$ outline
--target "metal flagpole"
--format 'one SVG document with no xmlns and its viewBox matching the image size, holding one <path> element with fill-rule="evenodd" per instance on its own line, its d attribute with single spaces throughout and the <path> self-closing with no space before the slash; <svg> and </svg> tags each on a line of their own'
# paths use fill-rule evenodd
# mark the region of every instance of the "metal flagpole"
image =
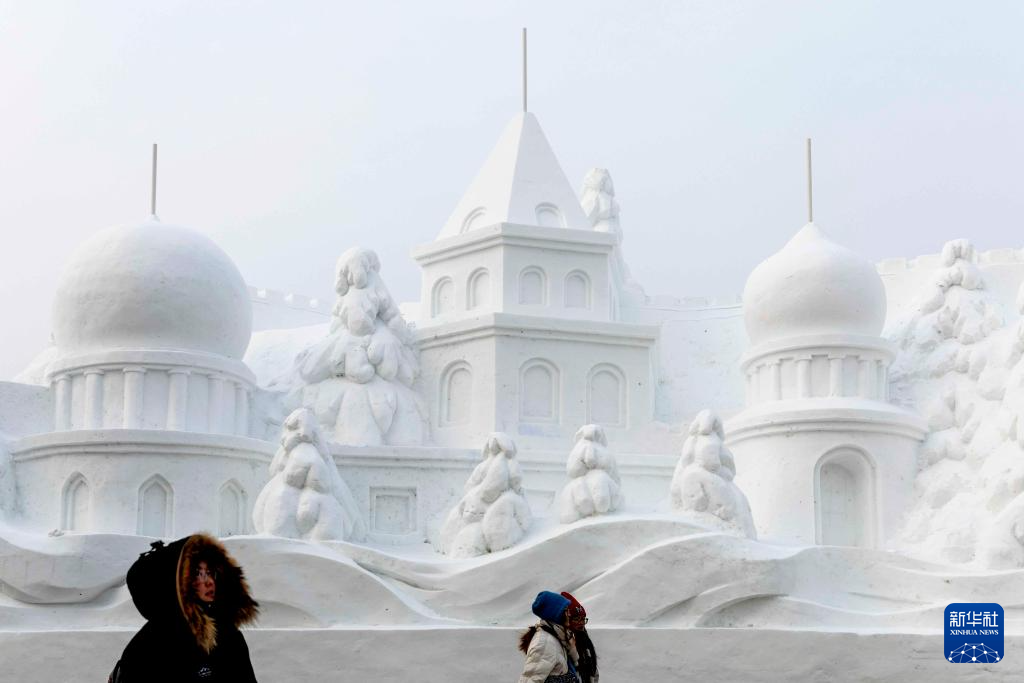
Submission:
<svg viewBox="0 0 1024 683">
<path fill-rule="evenodd" d="M 522 54 L 523 58 L 522 73 L 522 87 L 523 109 L 524 114 L 528 110 L 527 105 L 527 30 L 524 26 L 522 30 Z"/>
<path fill-rule="evenodd" d="M 812 145 L 811 138 L 807 138 L 806 144 L 807 160 L 807 188 L 808 210 L 808 222 L 813 222 L 813 199 L 812 176 Z"/>
<path fill-rule="evenodd" d="M 157 180 L 157 143 L 153 143 L 152 150 L 152 161 L 151 184 L 151 216 L 156 217 Z"/>
</svg>

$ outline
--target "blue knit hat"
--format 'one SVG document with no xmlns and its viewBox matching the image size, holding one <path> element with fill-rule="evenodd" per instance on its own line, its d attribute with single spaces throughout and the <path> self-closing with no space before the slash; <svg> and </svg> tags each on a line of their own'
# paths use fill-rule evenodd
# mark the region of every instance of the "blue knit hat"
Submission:
<svg viewBox="0 0 1024 683">
<path fill-rule="evenodd" d="M 557 593 L 546 591 L 542 591 L 537 596 L 532 606 L 532 610 L 534 614 L 542 619 L 556 623 L 561 623 L 563 620 L 563 615 L 567 607 L 571 604 L 569 600 Z"/>
</svg>

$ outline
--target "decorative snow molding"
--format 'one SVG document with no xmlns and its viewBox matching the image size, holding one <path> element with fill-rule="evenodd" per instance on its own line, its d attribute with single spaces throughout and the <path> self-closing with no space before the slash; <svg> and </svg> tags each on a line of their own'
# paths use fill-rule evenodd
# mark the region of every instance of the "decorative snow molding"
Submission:
<svg viewBox="0 0 1024 683">
<path fill-rule="evenodd" d="M 616 460 L 607 447 L 607 439 L 602 426 L 591 424 L 581 427 L 575 434 L 575 444 L 569 456 L 566 471 L 571 480 L 562 490 L 560 502 L 560 519 L 562 523 L 569 524 L 584 518 L 613 512 L 621 508 L 624 502 Z"/>
<path fill-rule="evenodd" d="M 279 447 L 270 465 L 270 480 L 257 497 L 253 513 L 254 526 L 258 533 L 306 540 L 339 540 L 362 541 L 366 535 L 366 526 L 351 492 L 342 479 L 331 456 L 312 410 L 301 408 L 291 413 L 285 420 Z"/>
<path fill-rule="evenodd" d="M 468 558 L 506 549 L 512 546 L 522 538 L 532 522 L 532 516 L 523 490 L 521 469 L 516 458 L 517 449 L 512 439 L 504 433 L 496 432 L 489 437 L 483 450 L 483 462 L 477 465 L 464 487 L 464 494 L 457 504 L 448 514 L 442 527 L 440 539 L 440 551 L 453 558 Z"/>
<path fill-rule="evenodd" d="M 673 510 L 693 517 L 699 521 L 740 533 L 750 538 L 757 538 L 749 505 L 746 497 L 733 481 L 736 472 L 733 454 L 723 445 L 724 437 L 722 423 L 718 416 L 710 410 L 702 410 L 691 424 L 671 484 L 671 505 Z"/>
<path fill-rule="evenodd" d="M 413 334 L 379 276 L 380 262 L 374 251 L 353 247 L 342 254 L 337 265 L 335 288 L 338 296 L 328 337 L 298 355 L 295 368 L 302 382 L 286 400 L 286 408 L 312 407 L 322 427 L 334 442 L 359 446 L 382 445 L 421 445 L 428 431 L 426 405 L 412 387 L 420 372 L 418 355 Z"/>
</svg>

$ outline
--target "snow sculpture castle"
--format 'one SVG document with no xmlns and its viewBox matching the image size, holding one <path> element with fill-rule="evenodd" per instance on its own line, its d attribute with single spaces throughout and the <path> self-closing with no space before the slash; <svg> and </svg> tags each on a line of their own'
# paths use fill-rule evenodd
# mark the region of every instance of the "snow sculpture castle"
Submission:
<svg viewBox="0 0 1024 683">
<path fill-rule="evenodd" d="M 930 431 L 909 400 L 901 407 L 889 402 L 889 367 L 897 351 L 882 335 L 890 303 L 906 309 L 907 288 L 885 288 L 877 268 L 831 240 L 812 222 L 752 272 L 744 293 L 745 305 L 648 297 L 631 276 L 623 255 L 619 207 L 608 171 L 592 169 L 577 199 L 534 115 L 524 112 L 513 119 L 435 240 L 412 251 L 422 270 L 421 300 L 404 308 L 416 326 L 409 328 L 383 283 L 376 254 L 360 247 L 347 250 L 339 263 L 334 317 L 317 301 L 288 307 L 262 292 L 252 299 L 231 259 L 201 234 L 153 220 L 136 227 L 103 231 L 84 244 L 68 266 L 54 302 L 54 345 L 33 367 L 46 369 L 23 383 L 0 383 L 0 422 L 10 462 L 0 462 L 0 508 L 13 523 L 33 531 L 106 532 L 168 537 L 207 527 L 227 536 L 252 531 L 253 504 L 265 484 L 284 416 L 299 408 L 310 408 L 329 442 L 317 445 L 317 458 L 337 464 L 346 489 L 345 519 L 372 543 L 434 542 L 484 444 L 503 432 L 503 453 L 516 453 L 516 494 L 523 517 L 548 519 L 566 482 L 564 456 L 582 425 L 614 447 L 616 497 L 634 512 L 663 512 L 687 425 L 705 407 L 725 417 L 724 440 L 720 420 L 707 418 L 705 467 L 739 512 L 728 520 L 751 537 L 746 500 L 759 538 L 772 542 L 891 548 L 914 500 L 919 446 Z M 288 329 L 268 332 L 279 308 Z M 308 447 L 302 457 L 320 467 Z"/>
</svg>

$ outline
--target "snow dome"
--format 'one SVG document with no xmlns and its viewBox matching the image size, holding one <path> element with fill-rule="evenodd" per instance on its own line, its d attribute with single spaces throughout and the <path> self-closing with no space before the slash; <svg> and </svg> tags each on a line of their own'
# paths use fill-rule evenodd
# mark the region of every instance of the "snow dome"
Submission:
<svg viewBox="0 0 1024 683">
<path fill-rule="evenodd" d="M 847 248 L 834 242 L 814 223 L 808 223 L 779 251 L 758 265 L 748 278 L 743 294 L 745 323 L 751 343 L 755 345 L 791 337 L 819 334 L 849 334 L 875 337 L 881 333 L 886 318 L 886 297 L 884 287 L 874 265 Z"/>
<path fill-rule="evenodd" d="M 96 234 L 79 247 L 66 268 L 58 286 L 53 309 L 54 338 L 61 355 L 118 348 L 169 349 L 206 353 L 241 360 L 251 336 L 251 308 L 245 283 L 235 264 L 213 241 L 196 231 L 151 220 L 137 226 L 109 228 Z"/>
</svg>

